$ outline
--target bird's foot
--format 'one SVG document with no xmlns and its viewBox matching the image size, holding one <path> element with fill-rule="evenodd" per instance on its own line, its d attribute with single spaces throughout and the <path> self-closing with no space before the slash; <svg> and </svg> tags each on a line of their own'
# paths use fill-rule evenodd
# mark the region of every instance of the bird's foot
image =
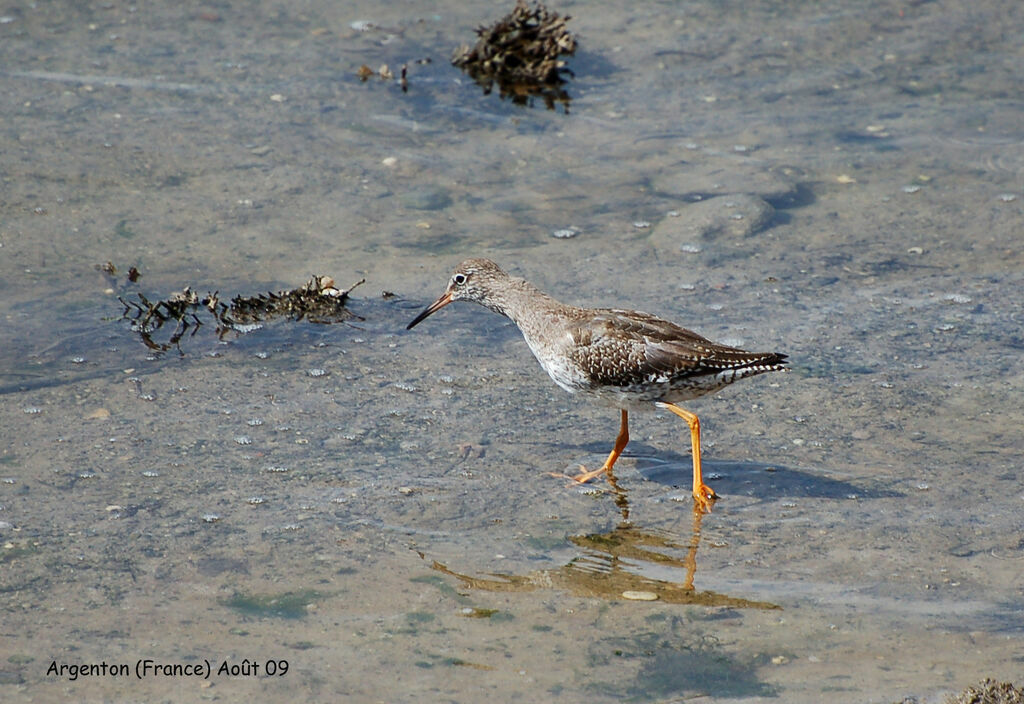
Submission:
<svg viewBox="0 0 1024 704">
<path fill-rule="evenodd" d="M 580 465 L 581 473 L 574 476 L 561 473 L 549 473 L 552 477 L 568 479 L 571 483 L 567 486 L 574 486 L 586 483 L 599 476 L 606 473 L 607 469 L 604 467 L 594 470 L 587 470 L 585 466 Z"/>
<path fill-rule="evenodd" d="M 581 484 L 586 483 L 604 474 L 608 474 L 608 468 L 604 466 L 594 470 L 587 470 L 585 466 L 581 465 L 580 467 L 581 473 L 577 475 L 569 477 L 574 483 Z"/>
<path fill-rule="evenodd" d="M 720 497 L 707 485 L 703 483 L 693 491 L 695 509 L 703 513 L 710 513 L 714 503 Z"/>
</svg>

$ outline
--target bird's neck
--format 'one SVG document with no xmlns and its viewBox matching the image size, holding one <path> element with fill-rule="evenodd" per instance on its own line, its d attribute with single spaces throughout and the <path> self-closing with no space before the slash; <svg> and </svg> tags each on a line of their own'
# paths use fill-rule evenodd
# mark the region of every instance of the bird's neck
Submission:
<svg viewBox="0 0 1024 704">
<path fill-rule="evenodd" d="M 484 305 L 509 318 L 526 334 L 539 321 L 553 314 L 558 315 L 574 310 L 574 308 L 555 299 L 534 286 L 526 280 L 510 277 L 507 285 L 502 287 L 501 294 L 493 297 Z"/>
</svg>

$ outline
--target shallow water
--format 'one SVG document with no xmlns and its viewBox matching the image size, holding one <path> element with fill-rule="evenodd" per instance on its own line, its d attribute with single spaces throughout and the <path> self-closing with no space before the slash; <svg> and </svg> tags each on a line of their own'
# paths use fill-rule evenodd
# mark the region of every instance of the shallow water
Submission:
<svg viewBox="0 0 1024 704">
<path fill-rule="evenodd" d="M 911 694 L 930 702 L 986 676 L 1019 681 L 1024 667 L 1022 253 L 1024 148 L 1020 72 L 1024 8 L 984 1 L 930 3 L 562 4 L 581 40 L 569 113 L 517 107 L 482 94 L 446 62 L 451 50 L 499 13 L 491 6 L 248 3 L 238 6 L 41 3 L 9 7 L 0 26 L 4 182 L 0 228 L 0 391 L 0 607 L 3 613 L 0 700 L 15 701 L 230 698 L 378 701 L 679 701 L 893 702 Z M 511 323 L 474 306 L 451 306 L 408 333 L 404 325 L 441 291 L 455 262 L 488 255 L 567 302 L 648 309 L 727 343 L 789 353 L 794 371 L 746 381 L 691 405 L 703 421 L 706 470 L 722 500 L 700 521 L 690 511 L 686 428 L 671 414 L 633 414 L 631 445 L 617 466 L 618 488 L 569 489 L 554 474 L 601 462 L 617 431 L 617 412 L 569 397 L 545 378 Z M 348 285 L 366 276 L 350 305 L 365 321 L 327 326 L 280 320 L 248 335 L 219 338 L 209 325 L 155 356 L 122 320 L 117 294 L 162 298 L 187 285 L 232 296 L 298 286 L 316 272 Z M 213 676 L 81 677 L 46 674 L 51 664 L 134 663 L 145 658 L 168 664 L 212 663 Z M 358 66 L 408 63 L 410 87 L 355 77 Z M 216 675 L 218 666 L 288 661 L 286 674 Z M 94 267 L 110 260 L 121 272 L 114 285 Z M 134 264 L 144 276 L 128 285 L 122 274 Z"/>
</svg>

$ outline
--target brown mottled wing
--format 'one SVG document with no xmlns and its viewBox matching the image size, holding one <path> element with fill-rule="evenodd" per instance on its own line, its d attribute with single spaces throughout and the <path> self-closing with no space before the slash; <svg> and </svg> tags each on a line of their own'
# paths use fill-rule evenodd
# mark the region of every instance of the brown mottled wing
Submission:
<svg viewBox="0 0 1024 704">
<path fill-rule="evenodd" d="M 610 386 L 626 387 L 658 381 L 662 382 L 692 376 L 714 375 L 724 370 L 759 366 L 774 367 L 783 363 L 785 355 L 774 353 L 754 353 L 715 343 L 689 330 L 647 313 L 609 309 L 597 311 L 597 315 L 581 322 L 572 332 L 574 361 L 586 371 L 592 384 Z"/>
</svg>

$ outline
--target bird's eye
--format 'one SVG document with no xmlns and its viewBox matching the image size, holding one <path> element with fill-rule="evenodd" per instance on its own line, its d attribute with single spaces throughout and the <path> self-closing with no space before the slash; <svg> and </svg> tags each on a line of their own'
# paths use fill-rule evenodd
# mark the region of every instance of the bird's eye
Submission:
<svg viewBox="0 0 1024 704">
<path fill-rule="evenodd" d="M 465 284 L 467 280 L 467 275 L 460 273 L 454 275 L 452 280 L 455 285 L 460 286 Z"/>
</svg>

